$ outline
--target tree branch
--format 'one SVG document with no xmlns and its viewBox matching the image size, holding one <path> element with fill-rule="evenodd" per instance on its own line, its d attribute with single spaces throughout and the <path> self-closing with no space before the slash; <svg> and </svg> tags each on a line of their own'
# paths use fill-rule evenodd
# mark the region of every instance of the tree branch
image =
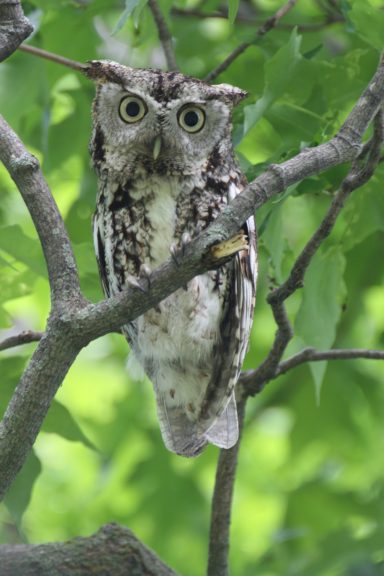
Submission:
<svg viewBox="0 0 384 576">
<path fill-rule="evenodd" d="M 89 65 L 72 60 L 62 56 L 42 49 L 37 47 L 26 44 L 23 44 L 18 47 L 19 50 L 48 60 L 56 63 L 84 73 L 89 67 Z"/>
<path fill-rule="evenodd" d="M 275 377 L 281 375 L 301 364 L 308 362 L 335 360 L 358 359 L 384 360 L 384 350 L 360 349 L 336 349 L 324 351 L 319 351 L 312 348 L 305 348 L 305 349 L 279 364 L 275 373 Z"/>
<path fill-rule="evenodd" d="M 148 5 L 151 11 L 157 27 L 160 41 L 161 42 L 169 70 L 178 70 L 178 68 L 172 42 L 172 37 L 165 20 L 158 5 L 157 0 L 148 0 Z"/>
<path fill-rule="evenodd" d="M 238 457 L 244 420 L 246 402 L 246 398 L 244 397 L 237 401 L 239 425 L 239 439 L 235 446 L 228 450 L 224 449 L 220 450 L 219 458 L 216 473 L 215 485 L 212 503 L 210 534 L 209 545 L 209 554 L 207 576 L 228 576 L 229 572 L 228 561 L 230 537 L 230 528 L 231 512 Z"/>
<path fill-rule="evenodd" d="M 131 531 L 115 524 L 104 525 L 96 534 L 86 538 L 76 538 L 67 542 L 60 542 L 35 545 L 0 545 L 1 576 L 63 576 L 104 576 L 108 574 L 115 576 L 177 576 L 176 572 L 166 565 L 149 549 L 140 542 Z"/>
<path fill-rule="evenodd" d="M 29 21 L 24 15 L 19 0 L 0 0 L 0 62 L 9 57 L 18 47 L 33 31 L 33 27 Z"/>
<path fill-rule="evenodd" d="M 265 384 L 279 375 L 281 366 L 280 361 L 293 334 L 286 312 L 284 304 L 285 300 L 303 285 L 305 273 L 313 257 L 321 245 L 331 232 L 344 204 L 350 193 L 365 184 L 371 177 L 380 160 L 381 149 L 384 139 L 383 110 L 379 109 L 374 120 L 374 132 L 370 141 L 363 146 L 359 155 L 352 164 L 352 168 L 342 183 L 327 212 L 320 225 L 307 243 L 299 256 L 294 263 L 288 278 L 282 285 L 270 292 L 267 299 L 271 307 L 278 328 L 272 348 L 267 357 L 256 370 L 241 378 L 241 382 L 246 388 L 248 394 L 252 395 L 260 391 Z"/>
<path fill-rule="evenodd" d="M 268 32 L 275 27 L 277 23 L 287 12 L 293 8 L 297 0 L 288 0 L 284 5 L 279 8 L 276 13 L 266 20 L 257 31 L 254 39 L 249 42 L 242 43 L 233 50 L 233 52 L 228 55 L 226 59 L 205 77 L 205 82 L 211 82 L 221 74 L 225 70 L 246 50 L 252 45 L 253 45 Z"/>
<path fill-rule="evenodd" d="M 296 25 L 286 24 L 279 22 L 276 23 L 275 28 L 290 31 L 296 28 L 300 32 L 313 32 L 321 30 L 334 24 L 345 22 L 345 18 L 341 15 L 336 14 L 332 15 L 327 15 L 325 19 L 319 22 L 309 23 L 304 23 Z M 175 6 L 171 8 L 171 14 L 177 17 L 189 17 L 203 19 L 217 18 L 228 19 L 228 10 L 224 8 L 218 11 L 206 12 L 197 8 L 180 8 Z M 238 13 L 235 20 L 236 23 L 251 25 L 260 27 L 264 25 L 266 21 L 260 21 L 260 19 L 252 18 L 242 15 Z"/>
<path fill-rule="evenodd" d="M 81 295 L 77 268 L 71 245 L 60 214 L 39 167 L 38 160 L 26 150 L 23 144 L 4 119 L 0 115 L 0 159 L 4 164 L 17 186 L 30 213 L 39 236 L 47 265 L 50 284 L 53 308 L 66 307 L 67 303 L 79 304 L 84 301 Z"/>
<path fill-rule="evenodd" d="M 39 341 L 43 337 L 44 333 L 40 332 L 33 331 L 27 330 L 29 331 L 24 331 L 16 335 L 7 338 L 0 342 L 0 351 L 1 351 L 22 345 L 27 343 Z"/>
</svg>

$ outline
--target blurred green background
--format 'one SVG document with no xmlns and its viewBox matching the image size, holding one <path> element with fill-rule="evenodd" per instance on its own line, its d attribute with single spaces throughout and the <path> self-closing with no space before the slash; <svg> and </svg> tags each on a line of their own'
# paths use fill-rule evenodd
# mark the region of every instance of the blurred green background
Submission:
<svg viewBox="0 0 384 576">
<path fill-rule="evenodd" d="M 231 564 L 234 576 L 373 576 L 384 575 L 384 366 L 380 362 L 357 360 L 301 366 L 268 385 L 261 395 L 249 401 L 233 506 Z M 135 382 L 126 369 L 128 347 L 123 337 L 109 335 L 84 349 L 62 385 L 29 460 L 0 508 L 0 542 L 44 542 L 91 534 L 106 522 L 115 521 L 128 526 L 165 561 L 185 576 L 200 576 L 205 570 L 211 498 L 218 450 L 212 446 L 192 461 L 168 453 L 161 441 L 150 382 Z M 241 165 L 251 180 L 262 171 L 266 163 L 283 161 L 305 147 L 323 142 L 337 131 L 376 68 L 384 37 L 384 3 L 380 0 L 300 0 L 275 30 L 256 42 L 217 80 L 237 85 L 251 93 L 243 106 L 234 113 L 234 136 Z M 77 73 L 19 52 L 0 65 L 0 111 L 41 163 L 72 240 L 86 297 L 94 301 L 102 298 L 91 240 L 91 221 L 97 186 L 88 157 L 93 86 Z M 370 182 L 350 197 L 335 229 L 311 264 L 304 287 L 286 303 L 296 333 L 286 356 L 309 344 L 325 350 L 330 347 L 384 347 L 384 166 L 382 162 Z M 134 66 L 166 67 L 146 1 L 76 0 L 29 0 L 22 5 L 37 29 L 30 43 L 79 61 L 105 57 Z M 265 299 L 270 287 L 283 280 L 303 245 L 318 225 L 348 167 L 342 166 L 296 185 L 257 213 L 260 236 L 260 272 L 252 342 L 244 368 L 256 367 L 269 351 L 276 327 Z M 31 220 L 12 181 L 2 167 L 0 173 L 0 338 L 23 329 L 44 329 L 49 307 L 49 288 L 42 254 Z M 199 17 L 184 13 L 193 10 L 207 14 L 228 9 L 217 0 L 159 0 L 174 37 L 178 63 L 184 73 L 202 78 L 240 42 L 253 40 L 258 26 L 284 3 L 280 0 L 241 0 L 236 22 L 220 17 Z M 0 405 L 3 410 L 35 345 L 31 344 L 0 354 Z M 229 0 L 230 16 L 236 15 L 237 2 Z"/>
</svg>

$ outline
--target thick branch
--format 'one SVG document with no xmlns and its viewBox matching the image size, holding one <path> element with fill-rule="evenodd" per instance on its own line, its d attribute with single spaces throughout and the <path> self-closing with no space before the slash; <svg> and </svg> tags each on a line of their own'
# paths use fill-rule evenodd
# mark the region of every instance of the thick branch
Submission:
<svg viewBox="0 0 384 576">
<path fill-rule="evenodd" d="M 16 335 L 7 338 L 0 342 L 0 351 L 19 346 L 20 345 L 41 340 L 44 333 L 40 332 L 30 331 L 24 331 Z"/>
<path fill-rule="evenodd" d="M 0 0 L 0 62 L 9 57 L 18 47 L 33 31 L 33 27 L 29 21 L 24 15 L 19 0 Z"/>
<path fill-rule="evenodd" d="M 20 191 L 30 213 L 39 236 L 47 265 L 52 297 L 53 308 L 60 306 L 65 307 L 70 300 L 74 304 L 82 301 L 76 264 L 71 245 L 60 214 L 46 182 L 42 175 L 38 161 L 34 156 L 27 152 L 23 144 L 4 119 L 0 115 L 0 159 L 4 164 Z"/>
<path fill-rule="evenodd" d="M 151 11 L 157 27 L 160 41 L 162 45 L 167 64 L 169 70 L 178 70 L 178 68 L 172 42 L 172 37 L 165 20 L 162 14 L 159 6 L 156 0 L 148 0 L 148 5 Z"/>
<path fill-rule="evenodd" d="M 87 538 L 76 538 L 67 542 L 59 542 L 36 545 L 0 545 L 0 563 L 2 576 L 67 576 L 103 576 L 107 575 L 120 576 L 177 576 L 176 572 L 166 565 L 149 549 L 140 542 L 131 531 L 115 524 L 111 524 L 103 527 L 95 534 Z"/>
<path fill-rule="evenodd" d="M 234 62 L 239 56 L 259 39 L 263 37 L 267 32 L 274 28 L 280 19 L 295 5 L 297 0 L 288 0 L 274 15 L 269 18 L 259 27 L 253 40 L 249 42 L 242 43 L 233 50 L 233 52 L 228 55 L 226 59 L 206 76 L 205 81 L 210 82 L 216 78 Z"/>
<path fill-rule="evenodd" d="M 238 457 L 244 420 L 246 399 L 242 397 L 238 402 L 238 407 L 239 429 L 240 435 L 237 444 L 229 450 L 221 449 L 216 472 L 215 486 L 212 503 L 211 524 L 210 529 L 209 550 L 209 554 L 207 576 L 228 576 L 229 572 L 228 561 L 230 537 L 230 526 L 232 502 Z"/>
</svg>

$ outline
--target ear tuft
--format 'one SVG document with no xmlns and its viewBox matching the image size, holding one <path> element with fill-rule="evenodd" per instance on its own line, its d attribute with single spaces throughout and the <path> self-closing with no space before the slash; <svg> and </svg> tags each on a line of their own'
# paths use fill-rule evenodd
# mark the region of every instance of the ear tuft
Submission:
<svg viewBox="0 0 384 576">
<path fill-rule="evenodd" d="M 237 87 L 233 86 L 229 84 L 219 84 L 217 85 L 211 86 L 217 91 L 217 95 L 222 98 L 230 102 L 234 107 L 245 98 L 249 95 L 247 92 Z"/>
</svg>

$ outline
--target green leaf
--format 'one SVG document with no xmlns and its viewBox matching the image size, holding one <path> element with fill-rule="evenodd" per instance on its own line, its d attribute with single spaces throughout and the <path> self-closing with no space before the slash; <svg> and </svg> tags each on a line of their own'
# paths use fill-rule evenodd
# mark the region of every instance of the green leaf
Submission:
<svg viewBox="0 0 384 576">
<path fill-rule="evenodd" d="M 86 446 L 94 450 L 95 447 L 82 431 L 77 423 L 67 408 L 56 400 L 53 400 L 43 424 L 42 429 L 43 431 L 57 434 L 68 440 L 81 442 Z M 21 357 L 12 357 L 0 359 L 1 388 L 0 389 L 0 416 L 4 413 L 25 365 L 25 359 Z"/>
<path fill-rule="evenodd" d="M 228 0 L 228 18 L 231 24 L 233 24 L 236 18 L 239 6 L 239 0 Z"/>
<path fill-rule="evenodd" d="M 281 47 L 271 59 L 266 62 L 265 69 L 265 88 L 262 96 L 255 104 L 245 107 L 244 112 L 244 121 L 243 136 L 258 122 L 261 117 L 277 98 L 282 96 L 292 81 L 292 77 L 295 70 L 302 58 L 300 52 L 301 36 L 298 36 L 296 29 L 294 29 L 287 44 Z"/>
<path fill-rule="evenodd" d="M 121 15 L 112 32 L 112 35 L 116 34 L 116 33 L 122 29 L 125 24 L 132 14 L 135 9 L 139 4 L 141 0 L 125 0 L 125 8 Z"/>
<path fill-rule="evenodd" d="M 41 247 L 39 241 L 26 235 L 19 225 L 12 225 L 10 226 L 0 227 L 0 249 L 10 255 L 16 260 L 23 263 L 36 273 L 46 278 L 47 273 Z"/>
<path fill-rule="evenodd" d="M 285 246 L 285 240 L 283 236 L 282 211 L 282 203 L 273 207 L 266 217 L 262 225 L 265 223 L 264 231 L 262 237 L 264 243 L 270 255 L 274 268 L 276 279 L 279 283 L 282 281 L 282 272 L 281 268 Z"/>
<path fill-rule="evenodd" d="M 384 41 L 384 12 L 381 10 L 370 5 L 369 2 L 362 2 L 355 1 L 352 8 L 348 13 L 349 18 L 353 24 L 358 35 L 366 42 L 375 48 L 380 51 L 383 49 Z"/>
<path fill-rule="evenodd" d="M 20 527 L 22 517 L 29 503 L 35 482 L 41 471 L 42 467 L 40 461 L 33 450 L 31 451 L 27 458 L 25 463 L 8 492 L 4 500 L 4 503 L 14 519 L 18 527 Z"/>
<path fill-rule="evenodd" d="M 354 194 L 351 197 L 348 201 L 344 212 L 344 216 L 347 223 L 347 228 L 343 238 L 343 243 L 345 250 L 349 250 L 373 233 L 380 230 L 384 232 L 384 198 L 382 184 L 384 174 L 384 170 L 379 169 L 371 180 Z"/>
<path fill-rule="evenodd" d="M 333 345 L 336 335 L 336 329 L 341 313 L 341 306 L 345 293 L 343 277 L 345 266 L 345 258 L 339 248 L 332 248 L 324 254 L 318 252 L 313 258 L 305 277 L 302 302 L 295 320 L 295 332 L 303 341 L 306 345 L 321 350 L 329 349 Z M 310 368 L 314 379 L 317 396 L 319 394 L 327 363 L 323 362 L 310 363 Z"/>
<path fill-rule="evenodd" d="M 54 433 L 68 440 L 81 442 L 86 446 L 92 449 L 95 449 L 95 447 L 82 431 L 78 424 L 69 411 L 65 406 L 56 400 L 53 400 L 43 424 L 42 431 L 50 433 Z"/>
</svg>

